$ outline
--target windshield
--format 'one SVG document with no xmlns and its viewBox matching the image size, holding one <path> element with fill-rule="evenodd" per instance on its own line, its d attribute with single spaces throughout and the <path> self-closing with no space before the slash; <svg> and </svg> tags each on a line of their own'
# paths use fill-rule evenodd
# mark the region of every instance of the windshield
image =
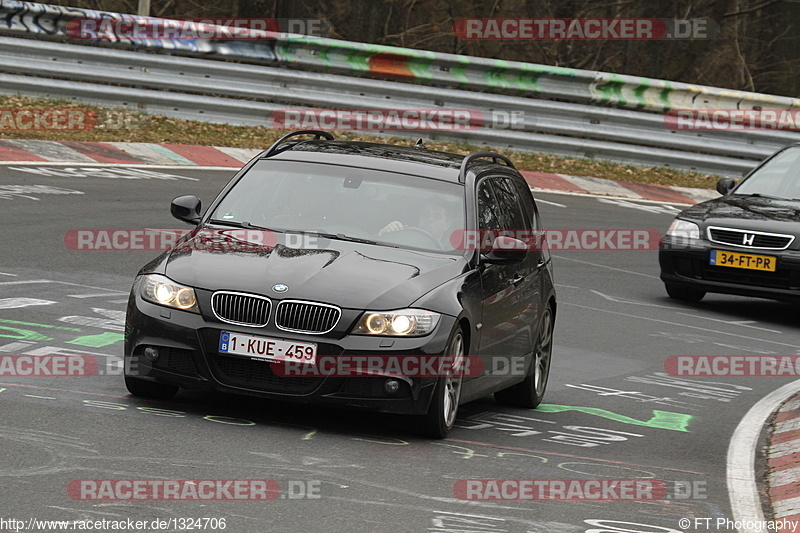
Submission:
<svg viewBox="0 0 800 533">
<path fill-rule="evenodd" d="M 759 195 L 785 199 L 800 199 L 800 146 L 795 146 L 787 149 L 779 153 L 746 179 L 735 191 L 734 195 Z"/>
<path fill-rule="evenodd" d="M 279 231 L 310 232 L 344 240 L 359 239 L 391 246 L 439 252 L 455 252 L 449 238 L 456 229 L 465 227 L 463 186 L 422 177 L 351 167 L 313 163 L 266 160 L 256 163 L 227 194 L 209 218 L 220 223 L 246 223 Z"/>
</svg>

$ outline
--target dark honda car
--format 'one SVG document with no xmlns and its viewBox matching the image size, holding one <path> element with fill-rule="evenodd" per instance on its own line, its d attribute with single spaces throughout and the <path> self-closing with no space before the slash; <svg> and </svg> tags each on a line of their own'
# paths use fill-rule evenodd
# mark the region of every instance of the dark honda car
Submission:
<svg viewBox="0 0 800 533">
<path fill-rule="evenodd" d="M 662 242 L 659 253 L 662 280 L 670 297 L 688 301 L 699 301 L 708 293 L 723 293 L 800 302 L 800 143 L 782 149 L 755 168 L 738 185 L 733 178 L 721 178 L 716 186 L 722 197 L 695 205 L 681 212 L 671 226 Z"/>
<path fill-rule="evenodd" d="M 132 395 L 169 399 L 181 388 L 217 391 L 418 416 L 421 432 L 443 438 L 453 426 L 459 405 L 493 393 L 501 403 L 532 408 L 542 401 L 549 374 L 556 303 L 551 260 L 547 250 L 516 237 L 541 233 L 540 218 L 529 187 L 507 157 L 486 151 L 463 156 L 429 150 L 421 144 L 405 147 L 371 143 L 337 141 L 327 132 L 305 131 L 289 133 L 242 168 L 201 216 L 200 200 L 192 196 L 177 197 L 170 206 L 174 217 L 197 226 L 169 250 L 141 269 L 133 285 L 126 316 L 125 383 Z"/>
</svg>

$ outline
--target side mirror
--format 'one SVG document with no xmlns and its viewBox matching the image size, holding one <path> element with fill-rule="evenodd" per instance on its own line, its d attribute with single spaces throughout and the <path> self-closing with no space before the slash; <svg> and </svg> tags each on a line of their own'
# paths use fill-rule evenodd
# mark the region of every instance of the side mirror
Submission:
<svg viewBox="0 0 800 533">
<path fill-rule="evenodd" d="M 528 250 L 526 243 L 518 239 L 502 235 L 495 238 L 492 244 L 491 250 L 483 255 L 483 259 L 486 263 L 497 264 L 510 264 L 522 262 L 526 258 Z"/>
<path fill-rule="evenodd" d="M 200 208 L 201 210 L 201 200 L 195 196 L 189 195 L 173 198 L 170 208 L 171 214 L 179 220 L 196 226 L 201 220 Z"/>
<path fill-rule="evenodd" d="M 727 178 L 722 178 L 718 181 L 716 185 L 716 189 L 720 194 L 725 195 L 735 186 L 736 180 L 732 178 L 726 177 Z"/>
</svg>

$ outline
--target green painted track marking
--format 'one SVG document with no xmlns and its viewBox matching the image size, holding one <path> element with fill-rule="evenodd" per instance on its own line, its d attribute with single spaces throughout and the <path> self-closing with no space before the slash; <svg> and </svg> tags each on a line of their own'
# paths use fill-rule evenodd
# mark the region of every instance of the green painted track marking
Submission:
<svg viewBox="0 0 800 533">
<path fill-rule="evenodd" d="M 571 411 L 575 411 L 616 421 L 632 425 L 677 431 L 688 432 L 687 426 L 693 418 L 693 415 L 671 412 L 657 410 L 653 410 L 653 417 L 646 421 L 636 419 L 623 415 L 602 409 L 590 407 L 559 405 L 551 404 L 541 404 L 533 411 L 538 412 L 548 412 L 553 413 Z"/>
<path fill-rule="evenodd" d="M 97 348 L 108 346 L 124 340 L 124 333 L 105 332 L 100 334 L 80 336 L 65 343 L 88 347 Z"/>
</svg>

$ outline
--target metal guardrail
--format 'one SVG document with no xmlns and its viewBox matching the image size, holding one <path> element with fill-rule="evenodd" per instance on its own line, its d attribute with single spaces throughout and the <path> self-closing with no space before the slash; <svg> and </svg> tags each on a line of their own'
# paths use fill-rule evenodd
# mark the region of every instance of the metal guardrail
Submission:
<svg viewBox="0 0 800 533">
<path fill-rule="evenodd" d="M 449 132 L 391 132 L 395 136 L 449 139 L 506 148 L 634 164 L 663 166 L 721 175 L 739 175 L 783 145 L 800 140 L 800 134 L 789 131 L 673 131 L 666 127 L 663 110 L 693 93 L 694 107 L 742 105 L 742 95 L 748 95 L 750 106 L 781 98 L 713 89 L 713 101 L 698 101 L 696 92 L 662 93 L 657 104 L 649 105 L 660 113 L 611 108 L 575 102 L 596 102 L 586 80 L 569 69 L 550 69 L 559 76 L 537 79 L 537 91 L 527 97 L 510 94 L 498 94 L 293 69 L 211 60 L 142 51 L 163 51 L 168 43 L 171 51 L 192 54 L 211 54 L 216 58 L 240 58 L 265 47 L 273 51 L 259 57 L 269 63 L 312 64 L 287 60 L 302 41 L 309 58 L 328 40 L 282 35 L 281 40 L 258 43 L 235 41 L 223 43 L 200 41 L 116 43 L 143 49 L 136 51 L 0 36 L 0 92 L 72 99 L 112 107 L 123 107 L 180 118 L 245 125 L 269 125 L 272 114 L 289 108 L 368 109 L 470 109 L 478 116 L 490 117 L 495 113 L 520 113 L 523 120 L 512 129 L 503 129 L 494 124 L 476 124 L 474 129 Z M 0 14 L 16 10 L 0 22 L 16 32 L 62 38 L 66 24 L 78 17 L 139 17 L 0 0 Z M 443 65 L 447 55 L 405 50 L 430 56 L 430 64 Z M 436 84 L 449 84 L 448 77 L 465 73 L 463 55 L 460 59 L 461 71 L 437 77 Z M 367 50 L 370 46 L 336 41 L 337 46 Z M 475 84 L 468 77 L 461 80 L 472 88 L 486 88 L 493 83 Z M 624 77 L 604 75 L 615 80 L 618 94 Z M 467 58 L 488 68 L 490 60 Z M 545 95 L 558 96 L 562 101 L 540 99 Z M 793 99 L 782 99 L 780 104 L 793 104 Z M 325 60 L 336 63 L 328 54 Z"/>
<path fill-rule="evenodd" d="M 278 110 L 318 107 L 336 109 L 471 109 L 489 117 L 495 112 L 522 112 L 523 122 L 517 130 L 483 127 L 455 132 L 406 132 L 408 136 L 457 140 L 527 151 L 533 151 L 643 165 L 658 165 L 715 174 L 739 175 L 778 148 L 800 138 L 796 132 L 768 131 L 688 132 L 668 130 L 660 114 L 460 90 L 260 66 L 5 37 L 0 37 L 0 92 L 72 99 L 108 106 L 117 106 L 180 118 L 245 125 L 269 125 L 271 115 Z"/>
<path fill-rule="evenodd" d="M 101 43 L 105 45 L 182 54 L 197 55 L 247 62 L 278 65 L 311 70 L 394 79 L 403 78 L 414 83 L 511 94 L 581 103 L 590 103 L 661 112 L 671 109 L 800 109 L 800 99 L 694 85 L 669 81 L 583 70 L 360 43 L 291 34 L 275 33 L 274 38 L 255 40 L 132 39 L 109 35 Z M 159 19 L 116 13 L 7 0 L 0 0 L 0 32 L 46 39 L 70 40 L 86 44 L 92 41 L 76 41 L 69 25 L 76 19 L 142 21 Z"/>
</svg>

